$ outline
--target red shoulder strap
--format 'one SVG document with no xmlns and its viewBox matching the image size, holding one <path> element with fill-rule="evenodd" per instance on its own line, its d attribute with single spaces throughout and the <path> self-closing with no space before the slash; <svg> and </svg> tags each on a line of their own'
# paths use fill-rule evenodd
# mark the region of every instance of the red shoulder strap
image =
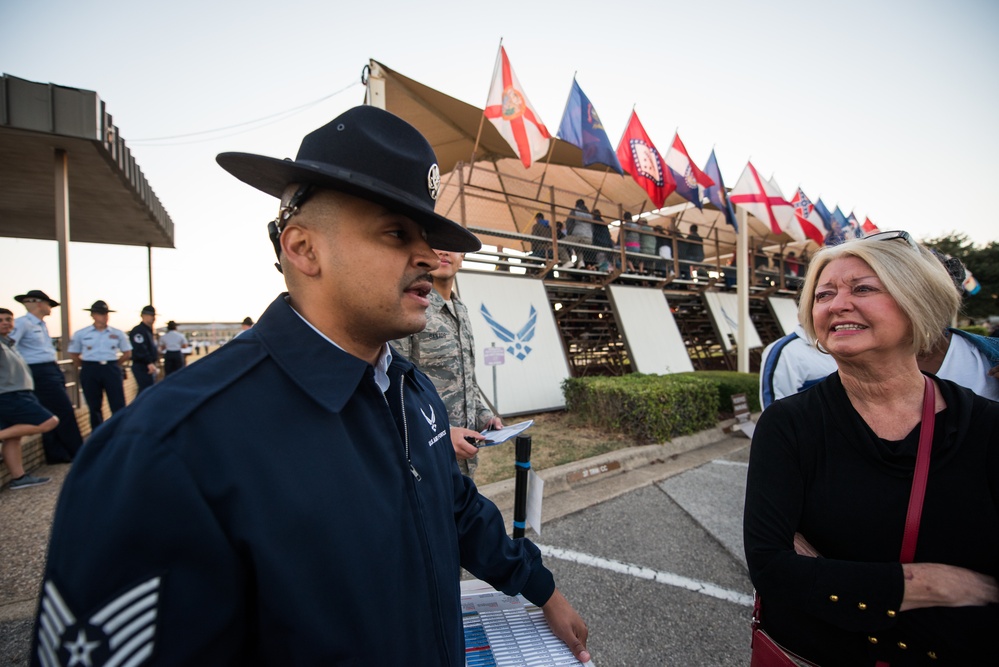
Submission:
<svg viewBox="0 0 999 667">
<path fill-rule="evenodd" d="M 914 558 L 930 463 L 932 443 L 935 421 L 935 388 L 931 378 L 924 376 L 925 381 L 921 430 L 915 467 L 900 557 L 900 563 L 910 563 Z"/>
</svg>

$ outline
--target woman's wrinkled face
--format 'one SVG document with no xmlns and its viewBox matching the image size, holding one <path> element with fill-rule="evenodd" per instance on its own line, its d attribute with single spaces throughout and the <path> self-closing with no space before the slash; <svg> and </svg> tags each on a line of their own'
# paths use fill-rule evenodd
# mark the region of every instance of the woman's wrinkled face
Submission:
<svg viewBox="0 0 999 667">
<path fill-rule="evenodd" d="M 817 340 L 821 347 L 838 359 L 851 357 L 873 351 L 911 350 L 912 338 L 911 322 L 870 266 L 860 258 L 844 257 L 832 261 L 822 269 L 818 279 L 812 309 L 813 323 Z"/>
</svg>

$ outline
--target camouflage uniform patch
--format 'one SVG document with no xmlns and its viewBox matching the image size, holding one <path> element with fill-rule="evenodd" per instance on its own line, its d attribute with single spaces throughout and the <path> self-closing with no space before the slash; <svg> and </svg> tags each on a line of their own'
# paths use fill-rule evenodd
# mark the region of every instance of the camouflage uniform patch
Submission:
<svg viewBox="0 0 999 667">
<path fill-rule="evenodd" d="M 453 292 L 451 302 L 454 314 L 447 306 L 440 294 L 432 290 L 429 295 L 430 304 L 426 312 L 428 323 L 423 331 L 405 338 L 392 341 L 392 346 L 409 359 L 431 379 L 447 408 L 450 425 L 482 430 L 494 414 L 482 401 L 475 377 L 475 345 L 467 308 Z M 463 474 L 473 478 L 478 455 L 468 460 L 457 460 Z"/>
</svg>

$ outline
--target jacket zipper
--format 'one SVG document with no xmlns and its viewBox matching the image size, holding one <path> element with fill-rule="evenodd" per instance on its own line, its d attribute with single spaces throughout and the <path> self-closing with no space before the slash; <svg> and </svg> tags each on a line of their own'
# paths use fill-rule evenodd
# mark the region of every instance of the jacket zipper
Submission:
<svg viewBox="0 0 999 667">
<path fill-rule="evenodd" d="M 400 375 L 400 402 L 402 410 L 403 430 L 405 449 L 405 454 L 410 471 L 417 483 L 423 480 L 411 461 L 408 434 L 408 421 L 406 417 L 405 406 L 405 377 Z M 440 601 L 437 597 L 435 607 L 437 612 L 439 640 L 442 642 L 442 646 L 446 644 L 444 637 L 441 634 L 445 625 L 442 614 Z M 437 583 L 436 570 L 432 549 L 428 553 L 428 557 L 430 561 L 430 570 L 434 583 L 433 590 L 439 592 L 440 589 Z M 426 525 L 423 525 L 423 529 L 424 535 L 427 535 Z M 387 397 L 383 394 L 387 405 L 388 405 Z M 420 511 L 422 516 L 422 507 Z M 447 655 L 446 651 L 443 652 Z"/>
<path fill-rule="evenodd" d="M 411 473 L 417 481 L 422 481 L 422 478 L 413 465 L 410 455 L 408 433 L 408 423 L 405 410 L 404 389 L 405 379 L 401 376 L 400 383 L 400 399 L 402 411 L 402 416 L 404 431 L 404 442 L 406 459 Z"/>
</svg>

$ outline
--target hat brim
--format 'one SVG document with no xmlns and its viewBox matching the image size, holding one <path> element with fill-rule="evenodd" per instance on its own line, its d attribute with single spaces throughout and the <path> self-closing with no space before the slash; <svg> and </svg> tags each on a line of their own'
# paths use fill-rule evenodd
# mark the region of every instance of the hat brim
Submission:
<svg viewBox="0 0 999 667">
<path fill-rule="evenodd" d="M 18 302 L 23 304 L 24 300 L 31 298 L 43 299 L 47 301 L 51 307 L 58 307 L 60 303 L 48 297 L 44 297 L 36 295 L 24 294 L 14 296 L 14 300 Z"/>
<path fill-rule="evenodd" d="M 105 314 L 117 312 L 117 311 L 109 309 L 107 310 L 96 309 L 88 308 L 84 308 L 84 310 L 93 314 Z"/>
<path fill-rule="evenodd" d="M 458 252 L 473 252 L 481 249 L 481 243 L 476 236 L 460 225 L 427 209 L 425 204 L 417 200 L 408 193 L 378 179 L 323 163 L 299 162 L 246 153 L 229 152 L 218 155 L 216 159 L 221 167 L 240 180 L 279 199 L 288 185 L 294 183 L 309 184 L 342 192 L 381 204 L 390 210 L 405 215 L 422 226 L 426 230 L 428 242 L 433 249 Z"/>
</svg>

